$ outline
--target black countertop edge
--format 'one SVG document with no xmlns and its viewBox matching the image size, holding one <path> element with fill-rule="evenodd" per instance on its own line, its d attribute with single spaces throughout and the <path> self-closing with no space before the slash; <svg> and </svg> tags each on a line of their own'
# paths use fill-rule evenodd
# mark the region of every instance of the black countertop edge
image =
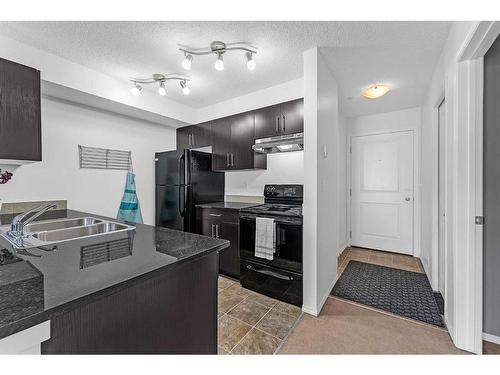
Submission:
<svg viewBox="0 0 500 375">
<path fill-rule="evenodd" d="M 71 301 L 49 310 L 44 311 L 25 317 L 20 320 L 11 323 L 0 328 L 0 339 L 7 337 L 11 335 L 32 327 L 45 321 L 50 320 L 52 316 L 65 313 L 83 305 L 91 303 L 99 299 L 116 293 L 122 290 L 143 282 L 151 278 L 158 277 L 161 273 L 170 271 L 172 268 L 177 267 L 183 264 L 194 261 L 210 254 L 228 247 L 230 243 L 227 240 L 226 243 L 208 249 L 195 255 L 180 260 L 176 262 L 148 272 L 130 279 Z"/>
</svg>

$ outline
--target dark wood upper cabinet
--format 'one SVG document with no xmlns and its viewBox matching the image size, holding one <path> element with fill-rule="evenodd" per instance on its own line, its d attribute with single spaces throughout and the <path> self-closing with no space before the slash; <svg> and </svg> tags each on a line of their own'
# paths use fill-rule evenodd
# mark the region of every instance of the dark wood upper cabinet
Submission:
<svg viewBox="0 0 500 375">
<path fill-rule="evenodd" d="M 177 129 L 176 134 L 176 139 L 177 149 L 183 149 L 190 148 L 191 130 L 191 126 L 185 126 L 187 127 L 182 127 Z"/>
<path fill-rule="evenodd" d="M 259 109 L 255 111 L 255 138 L 261 138 L 294 133 L 301 132 L 303 131 L 303 98 Z"/>
<path fill-rule="evenodd" d="M 259 109 L 255 111 L 255 138 L 261 138 L 273 136 L 278 135 L 280 130 L 279 125 L 279 120 L 281 115 L 280 104 Z"/>
<path fill-rule="evenodd" d="M 211 121 L 199 124 L 187 126 L 177 129 L 177 149 L 192 149 L 210 146 L 212 144 L 212 140 Z"/>
<path fill-rule="evenodd" d="M 41 135 L 41 117 L 40 72 L 35 69 L 0 58 L 0 159 L 6 159 L 24 161 L 41 161 L 42 154 Z"/>
<path fill-rule="evenodd" d="M 177 129 L 177 149 L 191 149 L 212 146 L 212 170 L 217 171 L 267 169 L 267 155 L 260 153 L 255 153 L 252 148 L 255 138 L 260 138 L 295 133 L 303 131 L 303 98 L 287 102 L 214 120 L 196 125 L 191 125 Z"/>
<path fill-rule="evenodd" d="M 280 124 L 281 134 L 291 134 L 301 132 L 303 132 L 304 127 L 303 112 L 303 99 L 296 100 L 290 101 L 281 104 L 281 119 Z"/>
<path fill-rule="evenodd" d="M 212 128 L 212 169 L 217 171 L 221 171 L 230 169 L 230 159 L 231 145 L 230 147 L 231 124 L 227 117 L 219 119 L 213 121 Z"/>
</svg>

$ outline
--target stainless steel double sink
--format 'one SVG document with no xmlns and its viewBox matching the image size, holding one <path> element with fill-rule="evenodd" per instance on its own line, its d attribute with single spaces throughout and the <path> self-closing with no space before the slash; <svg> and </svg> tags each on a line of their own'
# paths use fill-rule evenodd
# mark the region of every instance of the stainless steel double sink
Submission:
<svg viewBox="0 0 500 375">
<path fill-rule="evenodd" d="M 9 233 L 10 225 L 5 225 L 0 227 L 0 235 L 10 242 L 15 249 L 24 249 L 48 246 L 63 242 L 97 236 L 102 236 L 135 229 L 135 226 L 125 224 L 88 216 L 89 217 L 39 221 L 28 224 L 24 228 L 24 236 L 21 238 L 14 237 Z"/>
</svg>

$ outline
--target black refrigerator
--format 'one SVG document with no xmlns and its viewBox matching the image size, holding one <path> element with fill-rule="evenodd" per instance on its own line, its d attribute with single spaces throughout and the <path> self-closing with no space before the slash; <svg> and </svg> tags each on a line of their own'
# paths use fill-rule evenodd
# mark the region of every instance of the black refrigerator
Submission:
<svg viewBox="0 0 500 375">
<path fill-rule="evenodd" d="M 156 153 L 155 157 L 156 199 L 156 226 L 164 227 L 189 232 L 196 232 L 196 220 L 195 205 L 200 204 L 224 201 L 224 195 L 225 177 L 223 172 L 212 172 L 212 154 L 188 149 Z"/>
</svg>

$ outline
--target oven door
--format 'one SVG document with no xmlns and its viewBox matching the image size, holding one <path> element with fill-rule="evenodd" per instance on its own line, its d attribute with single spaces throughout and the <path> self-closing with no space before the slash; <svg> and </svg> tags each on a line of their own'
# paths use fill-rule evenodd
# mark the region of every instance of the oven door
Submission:
<svg viewBox="0 0 500 375">
<path fill-rule="evenodd" d="M 302 293 L 302 276 L 301 274 L 288 271 L 280 270 L 257 263 L 241 259 L 240 262 L 240 282 L 243 287 L 279 300 L 288 303 L 301 307 L 303 302 Z"/>
<path fill-rule="evenodd" d="M 245 260 L 263 265 L 302 274 L 302 242 L 303 238 L 302 231 L 302 223 L 297 221 L 290 221 L 275 219 L 275 236 L 276 250 L 273 257 L 273 260 L 269 260 L 255 257 L 255 217 L 244 217 L 240 216 L 240 257 Z"/>
</svg>

